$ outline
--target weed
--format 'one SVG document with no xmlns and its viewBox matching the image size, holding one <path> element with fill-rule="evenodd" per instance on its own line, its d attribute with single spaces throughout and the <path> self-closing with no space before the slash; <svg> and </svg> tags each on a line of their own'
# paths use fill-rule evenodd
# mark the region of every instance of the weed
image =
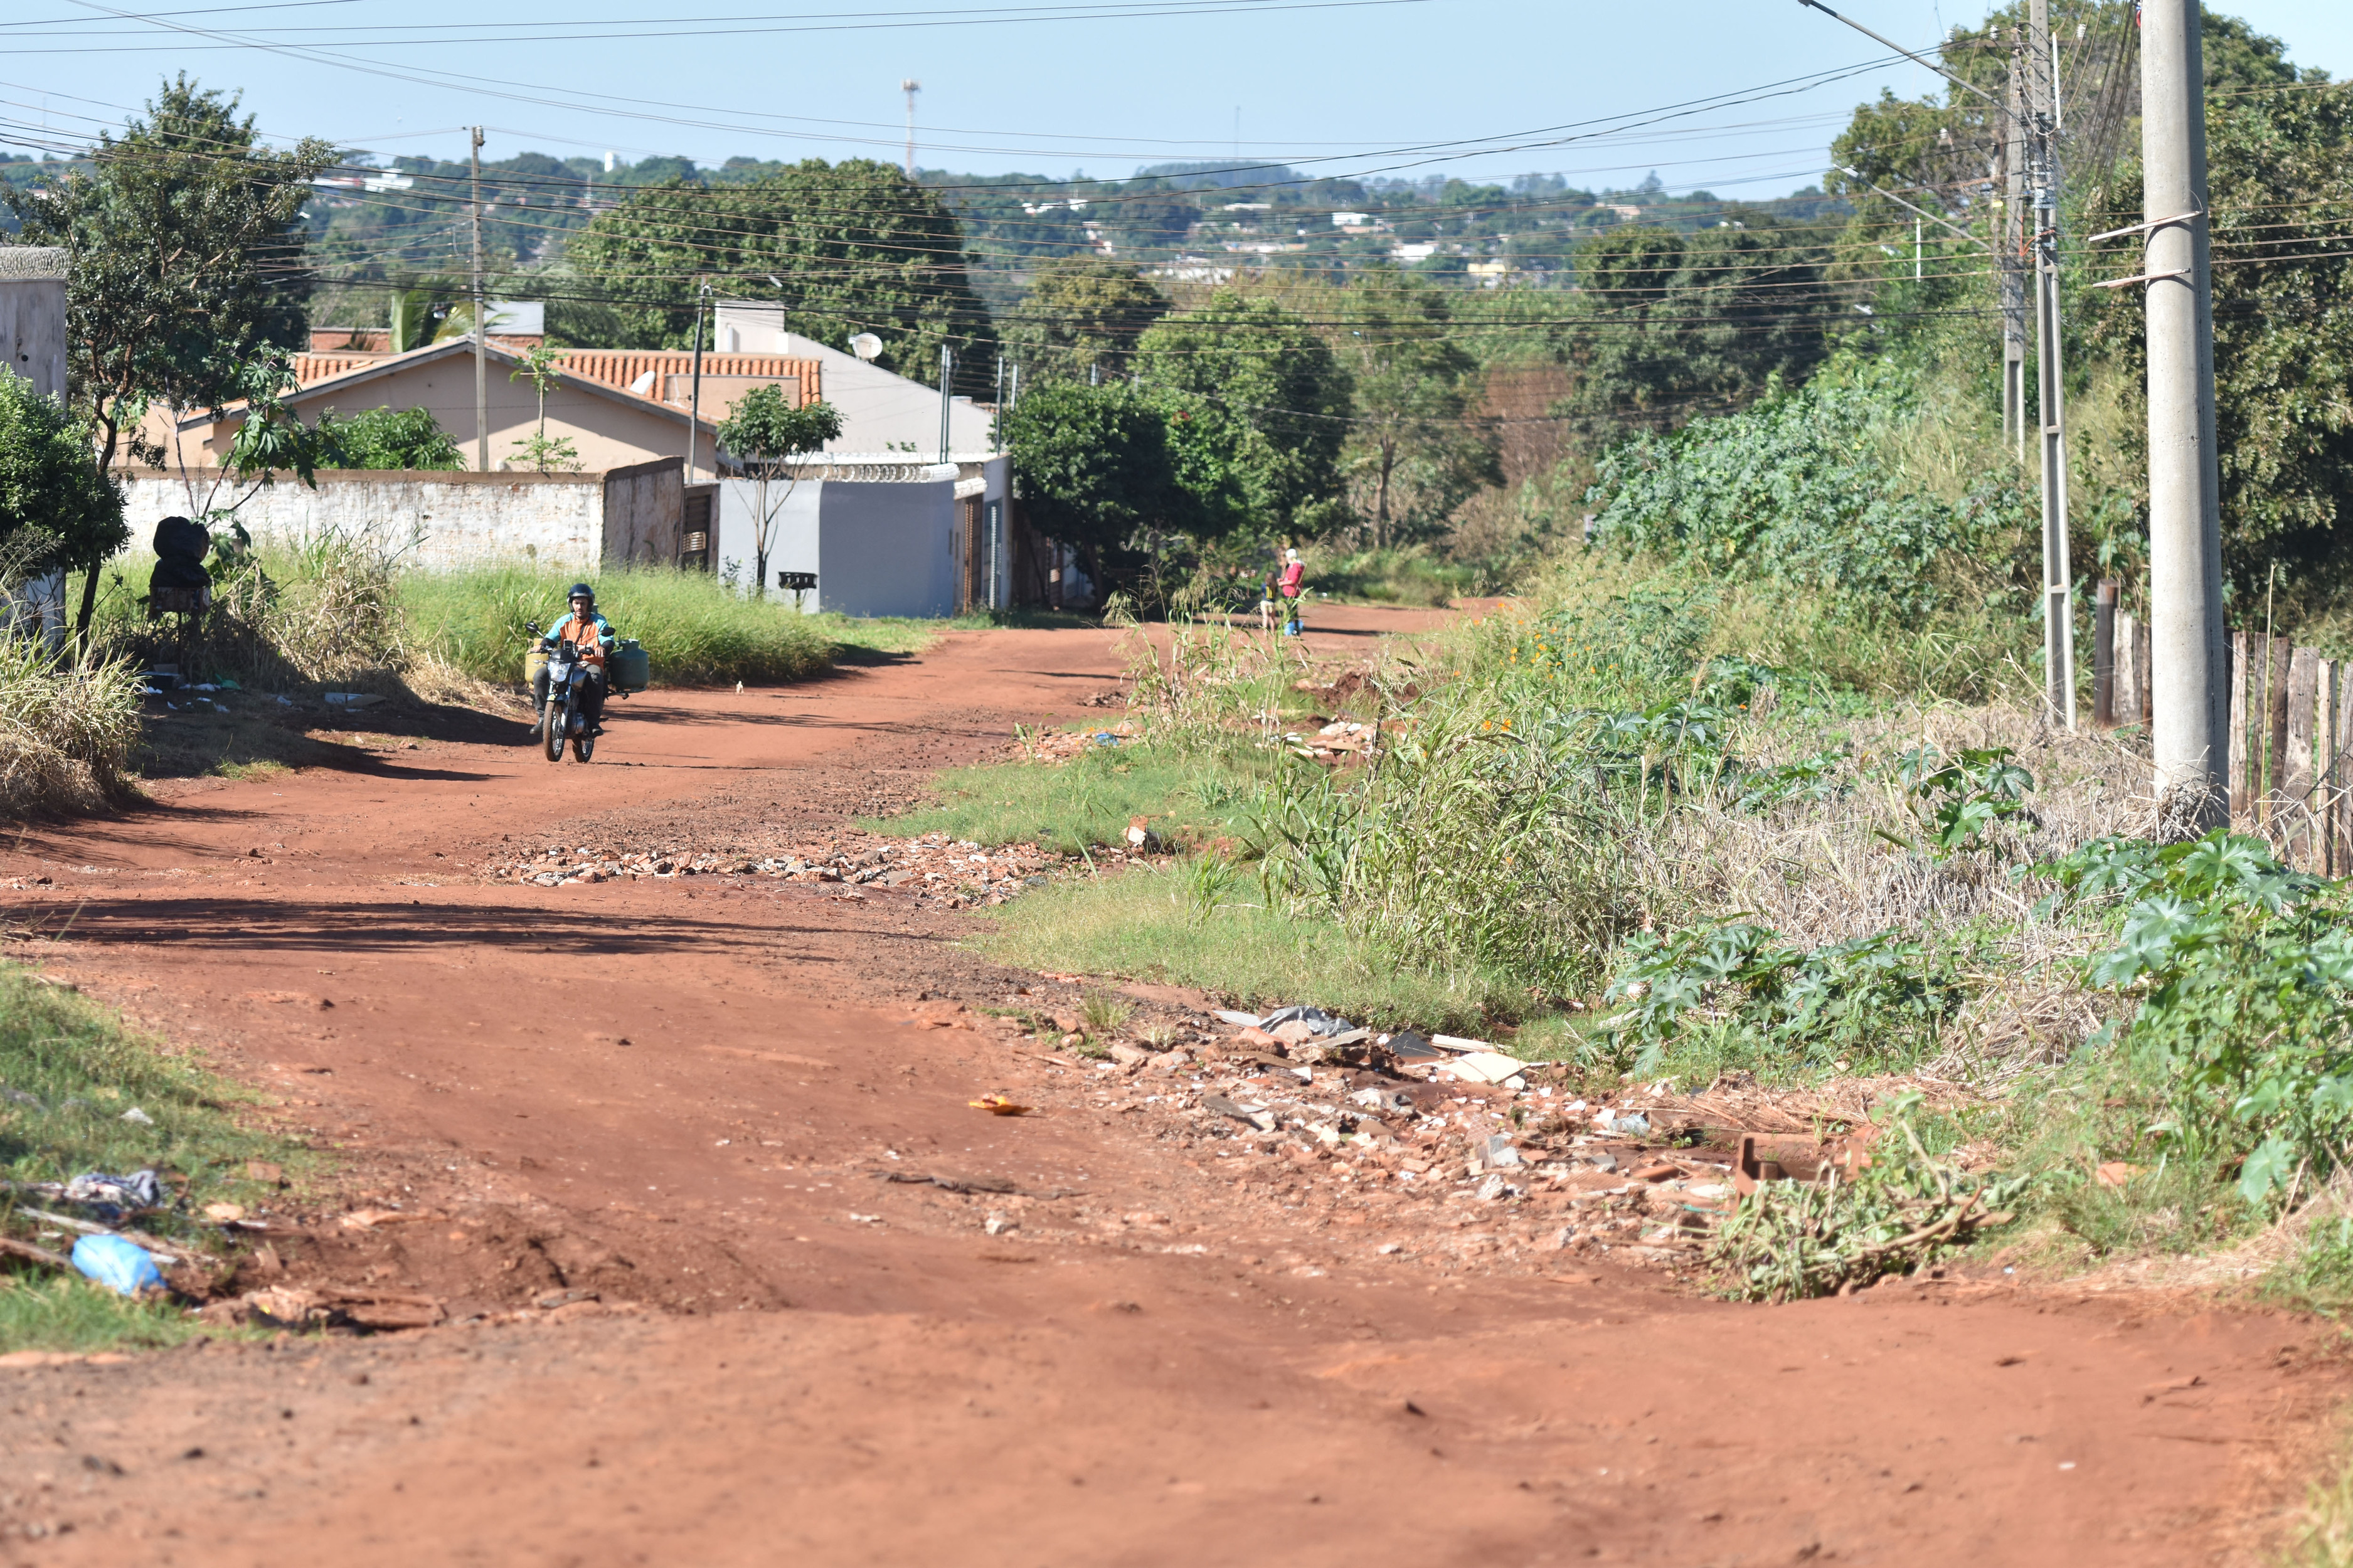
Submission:
<svg viewBox="0 0 2353 1568">
<path fill-rule="evenodd" d="M 1116 1033 L 1133 1013 L 1133 1004 L 1111 993 L 1096 991 L 1087 994 L 1081 1004 L 1081 1015 L 1085 1026 L 1085 1031 L 1091 1037 L 1101 1038 Z"/>
<path fill-rule="evenodd" d="M 1136 1032 L 1139 1042 L 1155 1053 L 1163 1053 L 1174 1048 L 1179 1041 L 1179 1032 L 1175 1026 L 1167 1025 L 1150 1025 Z"/>
</svg>

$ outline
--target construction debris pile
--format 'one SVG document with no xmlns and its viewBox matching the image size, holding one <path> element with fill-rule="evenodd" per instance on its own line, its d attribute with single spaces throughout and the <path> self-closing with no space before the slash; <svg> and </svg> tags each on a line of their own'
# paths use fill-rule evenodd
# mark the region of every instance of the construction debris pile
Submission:
<svg viewBox="0 0 2353 1568">
<path fill-rule="evenodd" d="M 1019 1019 L 1038 1044 L 1069 1052 L 1078 1104 L 1160 1123 L 1155 1134 L 1194 1144 L 1203 1170 L 1231 1180 L 1241 1195 L 1275 1196 L 1293 1223 L 1308 1228 L 1358 1226 L 1376 1253 L 1440 1266 L 1554 1265 L 1574 1256 L 1674 1270 L 1694 1267 L 1717 1225 L 1759 1180 L 1810 1177 L 1831 1161 L 1852 1161 L 1868 1141 L 1870 1092 L 1842 1091 L 1838 1107 L 1792 1093 L 1766 1096 L 1737 1079 L 1686 1095 L 1666 1083 L 1628 1087 L 1603 1098 L 1577 1094 L 1564 1066 L 1522 1061 L 1480 1040 L 1365 1030 L 1309 1005 L 1255 1016 L 1227 1012 L 1188 1016 L 1182 1026 L 1092 1027 L 1079 1011 L 1057 1011 L 1054 994 L 1079 977 L 1052 975 L 990 1009 L 1009 1028 Z M 930 1002 L 921 1007 L 925 1027 L 965 1026 L 959 1004 Z M 1048 1109 L 1069 1089 L 1027 1089 Z"/>
<path fill-rule="evenodd" d="M 1027 844 L 984 851 L 978 844 L 937 834 L 911 838 L 890 838 L 852 833 L 776 851 L 752 854 L 667 847 L 654 848 L 551 843 L 484 864 L 481 874 L 492 880 L 556 887 L 569 884 L 712 876 L 771 878 L 792 881 L 895 889 L 938 898 L 954 908 L 971 903 L 999 904 L 1044 881 L 1063 864 L 1062 857 Z"/>
</svg>

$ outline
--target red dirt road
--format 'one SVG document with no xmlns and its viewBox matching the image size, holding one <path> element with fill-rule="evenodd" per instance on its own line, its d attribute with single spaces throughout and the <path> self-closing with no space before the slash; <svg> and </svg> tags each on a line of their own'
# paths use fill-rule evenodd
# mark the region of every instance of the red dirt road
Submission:
<svg viewBox="0 0 2353 1568">
<path fill-rule="evenodd" d="M 28 830 L 0 875 L 53 880 L 10 897 L 13 913 L 71 930 L 15 952 L 207 1052 L 336 1161 L 280 1246 L 293 1274 L 429 1293 L 474 1322 L 375 1337 L 204 1345 L 121 1363 L 0 1370 L 0 1561 L 36 1563 L 2160 1563 L 2253 1561 L 2320 1450 L 2345 1381 L 2312 1324 L 2168 1298 L 1992 1285 L 1885 1286 L 1851 1300 L 1766 1310 L 1705 1301 L 1502 1243 L 1490 1254 L 1384 1253 L 1381 1218 L 1285 1204 L 997 1032 L 912 1026 L 922 994 L 985 1001 L 1025 982 L 956 947 L 974 918 L 900 897 L 722 876 L 554 889 L 485 885 L 470 868 L 519 847 L 620 841 L 790 847 L 1002 744 L 1014 721 L 1075 714 L 1119 672 L 1104 633 L 952 635 L 924 657 L 787 690 L 663 696 L 627 709 L 592 767 L 542 763 L 513 727 L 426 730 L 278 781 L 174 787 L 164 805 L 112 822 Z M 1419 625 L 1408 613 L 1325 611 L 1324 641 Z M 1015 1185 L 1013 1194 L 882 1181 L 893 1170 Z M 1002 1089 L 1050 1114 L 996 1119 L 965 1102 Z M 354 1231 L 332 1215 L 396 1204 L 417 1219 Z"/>
</svg>

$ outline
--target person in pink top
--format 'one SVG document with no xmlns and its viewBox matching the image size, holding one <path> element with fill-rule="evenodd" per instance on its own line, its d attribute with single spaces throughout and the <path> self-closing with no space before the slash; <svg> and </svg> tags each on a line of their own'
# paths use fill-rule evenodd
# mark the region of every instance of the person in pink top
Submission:
<svg viewBox="0 0 2353 1568">
<path fill-rule="evenodd" d="M 1300 614 L 1300 600 L 1303 591 L 1304 571 L 1296 549 L 1286 549 L 1284 563 L 1277 584 L 1284 603 L 1284 636 L 1297 636 L 1303 630 Z"/>
</svg>

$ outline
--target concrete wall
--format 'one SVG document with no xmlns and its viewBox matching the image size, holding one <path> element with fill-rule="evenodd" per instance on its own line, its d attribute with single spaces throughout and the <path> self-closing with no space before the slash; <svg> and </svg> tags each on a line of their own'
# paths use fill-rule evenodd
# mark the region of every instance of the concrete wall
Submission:
<svg viewBox="0 0 2353 1568">
<path fill-rule="evenodd" d="M 682 458 L 670 458 L 608 471 L 603 475 L 603 559 L 609 563 L 670 563 L 679 559 L 683 508 Z"/>
<path fill-rule="evenodd" d="M 5 352 L 8 369 L 30 381 L 43 394 L 62 397 L 67 392 L 67 252 L 60 248 L 0 246 L 0 352 Z"/>
<path fill-rule="evenodd" d="M 681 487 L 678 458 L 615 474 L 548 475 L 322 470 L 316 489 L 286 479 L 252 494 L 234 514 L 256 539 L 300 540 L 334 532 L 365 540 L 408 563 L 440 569 L 525 559 L 564 574 L 595 571 L 603 562 L 608 539 L 675 552 Z M 158 521 L 168 515 L 199 516 L 211 506 L 226 506 L 237 494 L 211 471 L 184 476 L 150 469 L 124 473 L 127 516 L 136 545 L 146 545 Z"/>
</svg>

